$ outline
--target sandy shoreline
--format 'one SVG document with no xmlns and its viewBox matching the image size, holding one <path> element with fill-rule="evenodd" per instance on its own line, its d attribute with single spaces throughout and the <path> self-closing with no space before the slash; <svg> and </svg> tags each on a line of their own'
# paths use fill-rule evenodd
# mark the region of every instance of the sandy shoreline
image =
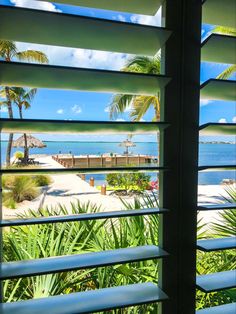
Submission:
<svg viewBox="0 0 236 314">
<path fill-rule="evenodd" d="M 94 187 L 91 187 L 87 182 L 82 180 L 81 178 L 74 174 L 60 174 L 56 175 L 51 175 L 53 181 L 50 186 L 43 188 L 43 193 L 39 197 L 32 201 L 25 201 L 17 205 L 17 209 L 8 209 L 3 206 L 3 218 L 8 219 L 14 218 L 18 214 L 22 214 L 30 208 L 36 212 L 43 202 L 43 207 L 55 207 L 58 203 L 70 209 L 72 203 L 78 200 L 82 203 L 87 203 L 88 201 L 101 207 L 101 211 L 113 211 L 123 209 L 124 206 L 118 197 L 111 195 L 101 195 L 100 191 Z M 202 205 L 209 204 L 216 204 L 222 202 L 227 195 L 224 189 L 225 185 L 199 185 L 198 190 L 198 203 Z M 52 156 L 40 156 L 35 159 L 39 162 L 41 167 L 46 168 L 64 168 L 50 157 Z M 203 222 L 211 222 L 216 219 L 218 215 L 218 211 L 207 211 L 199 215 L 203 220 Z M 127 197 L 126 200 L 132 203 L 133 199 L 132 197 Z"/>
</svg>

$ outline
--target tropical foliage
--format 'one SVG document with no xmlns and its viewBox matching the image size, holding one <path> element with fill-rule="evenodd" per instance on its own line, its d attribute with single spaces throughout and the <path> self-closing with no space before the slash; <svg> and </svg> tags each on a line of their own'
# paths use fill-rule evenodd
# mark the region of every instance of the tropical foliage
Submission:
<svg viewBox="0 0 236 314">
<path fill-rule="evenodd" d="M 128 192 L 142 192 L 146 190 L 149 186 L 150 178 L 150 176 L 143 173 L 112 173 L 114 174 L 109 174 L 105 177 L 108 183 L 111 187 L 115 187 L 116 192 L 120 191 L 124 191 L 127 195 Z"/>
<path fill-rule="evenodd" d="M 4 233 L 4 261 L 21 260 L 71 254 L 77 254 L 128 247 L 133 246 L 158 243 L 158 219 L 157 215 L 150 218 L 142 217 L 135 217 L 98 221 L 87 221 L 48 225 L 36 225 L 12 228 Z M 110 267 L 39 276 L 13 280 L 6 280 L 4 283 L 4 291 L 5 301 L 15 301 L 56 295 L 120 285 L 151 281 L 157 282 L 158 261 L 145 261 Z M 62 206 L 55 208 L 41 210 L 38 214 L 32 211 L 27 215 L 32 216 L 64 215 L 92 212 L 97 212 L 101 209 L 97 206 L 89 203 L 83 205 L 79 203 L 72 204 L 71 211 Z M 158 311 L 156 305 L 148 305 L 140 307 L 123 310 L 118 310 L 112 313 L 136 313 L 154 313 Z"/>
<path fill-rule="evenodd" d="M 234 28 L 219 26 L 218 26 L 213 29 L 214 34 L 215 33 L 222 34 L 233 36 L 236 36 L 236 29 Z M 228 66 L 225 70 L 216 77 L 219 79 L 229 79 L 232 75 L 236 73 L 236 65 L 234 64 L 229 66 Z"/>
<path fill-rule="evenodd" d="M 84 253 L 150 244 L 158 244 L 158 231 L 159 219 L 157 215 L 117 219 L 71 222 L 59 224 L 36 225 L 20 227 L 12 227 L 4 233 L 4 261 L 21 260 Z M 39 276 L 4 281 L 4 293 L 5 301 L 14 301 L 44 297 L 106 287 L 150 281 L 157 283 L 158 277 L 158 261 L 148 261 L 95 269 L 77 271 Z M 198 252 L 197 259 L 197 274 L 204 274 L 233 269 L 236 265 L 236 253 L 232 250 L 208 253 Z M 61 206 L 51 208 L 41 209 L 38 213 L 31 211 L 21 217 L 62 215 L 99 212 L 101 208 L 89 202 L 85 204 L 78 202 L 71 205 L 71 209 Z M 235 291 L 230 290 L 207 294 L 197 291 L 196 308 L 202 308 L 231 302 L 236 299 Z M 134 204 L 123 201 L 124 207 L 128 209 L 152 208 L 159 206 L 157 196 L 153 193 L 135 199 Z M 110 312 L 116 314 L 138 314 L 143 313 L 152 314 L 158 312 L 156 305 L 147 305 L 140 307 L 136 307 Z M 212 223 L 212 229 L 206 233 L 204 226 L 199 219 L 198 226 L 198 238 L 222 236 Z M 226 221 L 222 220 L 218 222 L 224 227 Z M 225 218 L 228 224 L 227 229 L 230 225 L 229 219 Z M 232 201 L 232 191 L 228 191 Z M 221 215 L 227 217 L 227 211 Z"/>
<path fill-rule="evenodd" d="M 235 250 L 225 250 L 227 251 L 212 252 L 210 253 L 198 252 L 197 257 L 197 274 L 205 274 L 225 271 L 235 269 L 236 267 L 236 254 Z M 209 238 L 213 238 L 235 236 L 236 234 L 236 210 L 226 210 L 218 214 L 219 216 L 218 221 L 211 224 L 208 234 L 204 234 Z M 223 291 L 206 294 L 197 290 L 197 308 L 201 308 L 228 303 L 235 302 L 236 300 L 236 291 L 231 289 Z M 227 196 L 224 201 L 236 203 L 236 191 L 233 187 L 229 187 L 226 190 L 228 197 Z"/>
<path fill-rule="evenodd" d="M 18 50 L 16 45 L 13 41 L 1 40 L 0 41 L 0 58 L 4 59 L 7 62 L 15 61 L 15 60 L 32 62 L 43 63 L 48 63 L 48 59 L 47 57 L 43 52 L 35 50 L 31 50 L 21 51 Z M 6 101 L 0 103 L 0 105 L 6 106 L 8 111 L 8 115 L 10 119 L 13 119 L 13 113 L 12 102 L 9 89 L 9 86 L 4 86 L 6 87 L 3 87 L 6 98 Z M 6 165 L 9 166 L 10 164 L 11 152 L 13 139 L 13 135 L 14 134 L 10 133 L 8 143 L 6 157 Z"/>
<path fill-rule="evenodd" d="M 153 121 L 158 121 L 160 118 L 160 96 L 159 92 L 154 96 L 145 96 L 116 94 L 112 99 L 112 102 L 108 108 L 110 113 L 110 119 L 116 119 L 120 115 L 127 111 L 129 114 L 132 121 L 138 121 L 142 120 L 147 111 L 151 108 L 155 109 L 154 110 L 154 114 Z M 129 60 L 126 65 L 122 70 L 126 72 L 133 72 L 149 74 L 160 74 L 160 57 L 158 56 L 152 57 L 140 56 L 136 56 Z"/>
</svg>

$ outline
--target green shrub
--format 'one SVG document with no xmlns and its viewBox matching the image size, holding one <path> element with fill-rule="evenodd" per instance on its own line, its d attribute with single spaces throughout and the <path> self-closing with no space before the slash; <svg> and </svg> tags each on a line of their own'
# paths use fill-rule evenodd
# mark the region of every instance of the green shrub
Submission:
<svg viewBox="0 0 236 314">
<path fill-rule="evenodd" d="M 109 185 L 117 188 L 117 190 L 123 190 L 127 191 L 132 190 L 141 192 L 147 189 L 149 185 L 150 180 L 150 176 L 143 173 L 116 173 L 112 174 L 108 174 L 106 178 L 107 181 Z"/>
<path fill-rule="evenodd" d="M 52 180 L 50 176 L 46 175 L 37 175 L 33 177 L 33 180 L 36 186 L 38 187 L 50 185 L 52 182 Z"/>
</svg>

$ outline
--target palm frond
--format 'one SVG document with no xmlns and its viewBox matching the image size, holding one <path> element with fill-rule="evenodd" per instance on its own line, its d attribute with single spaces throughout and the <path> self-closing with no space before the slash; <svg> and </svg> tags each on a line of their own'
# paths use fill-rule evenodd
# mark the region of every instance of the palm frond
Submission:
<svg viewBox="0 0 236 314">
<path fill-rule="evenodd" d="M 33 88 L 25 92 L 24 99 L 28 101 L 28 102 L 32 102 L 32 101 L 35 96 L 37 92 L 37 88 Z"/>
<path fill-rule="evenodd" d="M 5 60 L 10 61 L 9 59 L 10 59 L 15 56 L 16 52 L 17 54 L 17 49 L 15 43 L 11 41 L 4 40 L 0 40 L 0 57 L 4 58 Z"/>
<path fill-rule="evenodd" d="M 140 121 L 149 109 L 152 106 L 156 107 L 157 97 L 155 96 L 137 96 L 134 100 L 133 102 L 132 109 L 130 113 L 130 116 L 133 121 Z"/>
<path fill-rule="evenodd" d="M 236 36 L 236 30 L 235 28 L 220 26 L 218 26 L 213 29 L 213 33 L 222 34 Z"/>
<path fill-rule="evenodd" d="M 236 210 L 232 209 L 233 210 L 224 210 L 226 211 L 220 213 L 218 221 L 212 224 L 211 228 L 216 236 L 235 236 L 236 234 Z M 224 197 L 225 201 L 232 203 L 236 203 L 236 190 L 234 186 L 230 186 L 225 189 L 225 190 L 228 196 Z"/>
<path fill-rule="evenodd" d="M 113 96 L 111 103 L 109 106 L 109 111 L 110 119 L 115 119 L 120 115 L 126 111 L 128 109 L 132 102 L 135 97 L 134 95 L 129 95 L 117 94 Z"/>
<path fill-rule="evenodd" d="M 31 106 L 31 105 L 28 101 L 24 100 L 22 103 L 22 108 L 23 106 L 25 110 L 26 108 L 26 110 L 30 108 Z"/>
<path fill-rule="evenodd" d="M 48 63 L 49 61 L 47 57 L 43 52 L 35 50 L 28 50 L 24 51 L 18 52 L 17 51 L 16 56 L 20 61 L 22 61 L 36 62 L 41 63 Z"/>
<path fill-rule="evenodd" d="M 217 79 L 229 79 L 232 75 L 236 73 L 236 65 L 232 65 L 227 68 L 221 73 L 217 76 Z"/>
<path fill-rule="evenodd" d="M 8 103 L 5 99 L 4 101 L 0 101 L 0 107 L 3 106 L 7 106 L 7 102 Z"/>
<path fill-rule="evenodd" d="M 126 66 L 121 70 L 125 71 L 129 71 L 142 73 L 155 74 L 160 74 L 160 56 L 151 57 L 143 56 L 136 56 L 132 58 L 126 63 Z"/>
</svg>

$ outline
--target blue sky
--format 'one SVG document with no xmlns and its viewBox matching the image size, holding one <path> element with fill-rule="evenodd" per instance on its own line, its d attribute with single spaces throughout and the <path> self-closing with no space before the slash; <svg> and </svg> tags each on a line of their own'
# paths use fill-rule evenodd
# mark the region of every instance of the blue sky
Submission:
<svg viewBox="0 0 236 314">
<path fill-rule="evenodd" d="M 57 90 L 39 89 L 32 104 L 32 108 L 24 112 L 24 118 L 58 119 L 89 120 L 109 120 L 109 113 L 106 108 L 111 100 L 113 94 Z M 125 54 L 79 49 L 56 47 L 23 43 L 17 43 L 18 50 L 34 49 L 41 50 L 45 52 L 49 58 L 50 64 L 106 69 L 110 69 L 119 70 L 131 56 Z M 154 17 L 99 10 L 63 5 L 54 4 L 45 2 L 26 0 L 0 0 L 0 4 L 14 5 L 26 7 L 32 7 L 46 10 L 77 14 L 94 17 L 105 18 L 115 20 L 160 26 L 160 19 L 161 13 L 160 9 Z M 236 105 L 234 102 L 212 101 L 202 101 L 200 111 L 200 124 L 211 122 L 236 122 Z M 201 82 L 215 77 L 225 69 L 227 65 L 202 62 L 201 67 Z M 202 32 L 202 38 L 207 37 L 212 30 L 212 26 L 207 25 L 203 25 Z M 48 136 L 47 134 L 46 138 L 51 139 L 68 139 L 68 136 Z M 151 121 L 153 114 L 152 110 L 144 117 L 145 121 Z M 129 120 L 129 114 L 127 111 L 123 116 L 119 117 L 120 120 Z M 1 117 L 7 117 L 7 111 L 3 107 L 1 110 Z M 18 117 L 17 109 L 14 117 Z M 76 137 L 81 140 L 81 135 Z M 96 138 L 90 137 L 91 141 Z M 142 140 L 141 136 L 138 140 Z"/>
</svg>

